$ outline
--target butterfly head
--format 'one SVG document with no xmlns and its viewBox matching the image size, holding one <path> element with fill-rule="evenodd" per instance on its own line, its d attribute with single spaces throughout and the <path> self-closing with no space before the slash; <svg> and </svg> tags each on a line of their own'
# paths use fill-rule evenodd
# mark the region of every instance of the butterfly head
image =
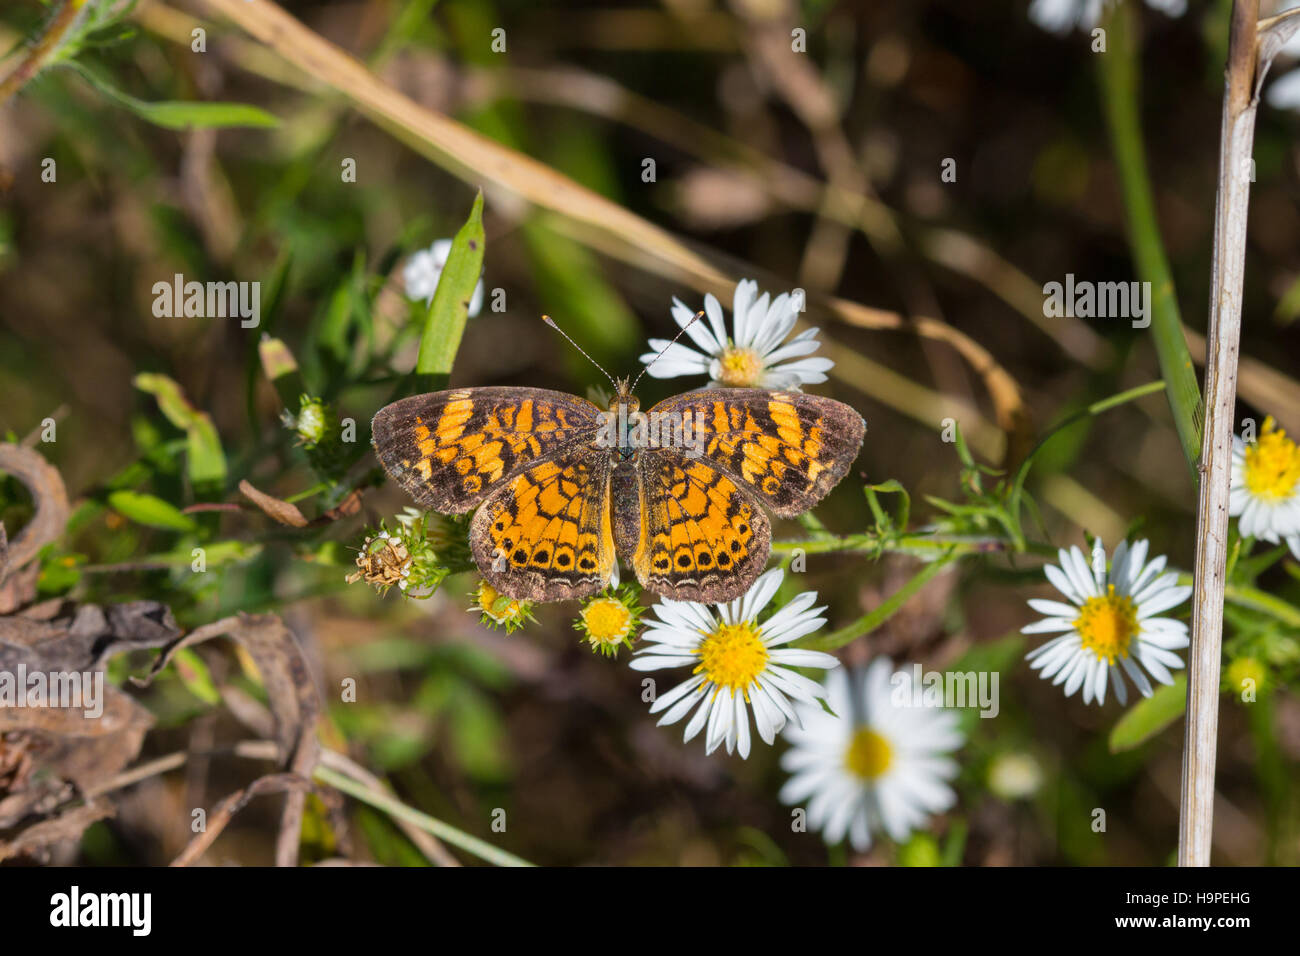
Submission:
<svg viewBox="0 0 1300 956">
<path fill-rule="evenodd" d="M 627 414 L 631 414 L 639 410 L 639 400 L 632 393 L 632 381 L 626 377 L 615 380 L 616 392 L 610 403 L 609 410 L 616 414 L 622 409 Z"/>
</svg>

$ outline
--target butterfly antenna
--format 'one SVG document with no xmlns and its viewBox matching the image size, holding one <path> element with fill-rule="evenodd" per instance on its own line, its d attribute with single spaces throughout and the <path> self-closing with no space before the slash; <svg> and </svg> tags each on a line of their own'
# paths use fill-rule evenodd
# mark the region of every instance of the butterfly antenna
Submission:
<svg viewBox="0 0 1300 956">
<path fill-rule="evenodd" d="M 637 383 L 639 383 L 640 379 L 681 337 L 694 323 L 703 317 L 705 313 L 699 310 L 680 330 L 677 334 L 641 371 L 632 385 L 630 391 L 634 391 Z"/>
<path fill-rule="evenodd" d="M 592 357 L 557 325 L 551 317 L 543 314 L 542 318 L 544 322 L 560 334 L 578 351 L 602 372 L 611 382 L 615 387 L 616 390 L 619 389 L 619 383 Z"/>
</svg>

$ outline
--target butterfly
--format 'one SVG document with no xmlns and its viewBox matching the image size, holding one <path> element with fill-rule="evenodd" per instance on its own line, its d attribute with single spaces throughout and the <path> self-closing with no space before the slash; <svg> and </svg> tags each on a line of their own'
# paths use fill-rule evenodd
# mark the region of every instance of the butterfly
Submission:
<svg viewBox="0 0 1300 956">
<path fill-rule="evenodd" d="M 564 392 L 522 387 L 469 387 L 407 397 L 381 408 L 372 421 L 373 446 L 386 472 L 424 508 L 452 515 L 476 510 L 470 522 L 470 550 L 483 577 L 501 593 L 520 600 L 549 601 L 585 598 L 606 588 L 618 557 L 631 566 L 642 586 L 670 599 L 722 604 L 743 595 L 765 567 L 770 551 L 770 525 L 764 508 L 783 518 L 802 514 L 823 498 L 848 471 L 862 444 L 866 423 L 850 405 L 803 392 L 740 388 L 704 388 L 667 399 L 643 414 L 625 379 L 607 409 Z"/>
</svg>

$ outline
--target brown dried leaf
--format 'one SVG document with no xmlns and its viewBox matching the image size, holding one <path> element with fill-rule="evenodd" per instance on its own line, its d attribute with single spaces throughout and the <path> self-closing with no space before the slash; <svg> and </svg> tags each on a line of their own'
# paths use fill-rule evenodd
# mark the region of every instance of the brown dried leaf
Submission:
<svg viewBox="0 0 1300 956">
<path fill-rule="evenodd" d="M 259 490 L 246 480 L 241 480 L 239 487 L 241 493 L 251 501 L 262 511 L 278 523 L 297 528 L 306 527 L 309 522 L 296 505 L 274 497 Z"/>
<path fill-rule="evenodd" d="M 114 814 L 115 810 L 107 801 L 93 801 L 70 808 L 58 816 L 32 824 L 21 831 L 12 839 L 0 841 L 0 861 L 22 855 L 43 857 L 48 849 L 55 844 L 79 840 L 87 827 Z"/>
<path fill-rule="evenodd" d="M 103 608 L 85 604 L 69 615 L 44 621 L 20 616 L 0 617 L 0 672 L 16 675 L 22 668 L 27 674 L 90 673 L 92 680 L 103 680 L 103 712 L 97 717 L 87 717 L 84 707 L 0 707 L 0 733 L 6 734 L 0 758 L 11 748 L 21 750 L 25 764 L 9 775 L 0 774 L 0 829 L 13 826 L 29 814 L 50 812 L 69 797 L 73 786 L 84 791 L 116 774 L 135 758 L 153 718 L 130 696 L 101 677 L 107 659 L 123 650 L 159 647 L 174 639 L 179 632 L 168 608 L 155 602 L 141 601 Z"/>
<path fill-rule="evenodd" d="M 21 445 L 0 444 L 0 471 L 10 474 L 29 490 L 36 510 L 32 519 L 14 539 L 8 539 L 4 526 L 0 522 L 0 585 L 4 585 L 8 577 L 32 560 L 44 546 L 62 536 L 69 514 L 69 506 L 65 486 L 59 472 L 38 453 Z M 0 613 L 7 613 L 35 597 L 35 573 L 28 573 L 0 589 Z"/>
</svg>

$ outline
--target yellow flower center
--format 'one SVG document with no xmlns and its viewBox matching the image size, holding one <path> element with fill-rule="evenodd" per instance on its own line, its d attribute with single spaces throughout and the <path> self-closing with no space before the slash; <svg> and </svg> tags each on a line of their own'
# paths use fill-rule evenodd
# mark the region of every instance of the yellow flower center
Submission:
<svg viewBox="0 0 1300 956">
<path fill-rule="evenodd" d="M 1261 433 L 1256 441 L 1248 445 L 1245 451 L 1245 483 L 1252 496 L 1270 501 L 1280 501 L 1292 496 L 1300 479 L 1300 445 L 1287 437 L 1284 430 L 1275 428 L 1274 420 L 1270 417 L 1265 419 Z"/>
<path fill-rule="evenodd" d="M 486 581 L 480 581 L 478 593 L 478 601 L 481 611 L 498 624 L 514 619 L 520 614 L 521 606 L 518 600 L 511 599 L 507 601 L 495 588 Z"/>
<path fill-rule="evenodd" d="M 629 634 L 632 622 L 632 614 L 624 604 L 615 598 L 610 597 L 598 599 L 589 604 L 581 613 L 581 618 L 592 644 L 613 644 L 623 641 Z"/>
<path fill-rule="evenodd" d="M 1137 610 L 1130 596 L 1117 596 L 1113 584 L 1108 586 L 1108 593 L 1104 596 L 1088 598 L 1082 606 L 1074 625 L 1082 640 L 1083 649 L 1092 651 L 1099 660 L 1105 659 L 1108 663 L 1113 665 L 1117 656 L 1127 657 L 1131 640 L 1138 630 Z"/>
<path fill-rule="evenodd" d="M 725 686 L 744 693 L 748 702 L 748 688 L 763 671 L 769 658 L 768 650 L 759 636 L 759 629 L 750 623 L 721 626 L 704 640 L 693 652 L 701 657 L 701 662 L 692 673 L 698 674 L 704 672 L 711 683 L 719 690 Z"/>
<path fill-rule="evenodd" d="M 759 355 L 753 349 L 733 347 L 725 350 L 720 357 L 721 372 L 720 379 L 723 384 L 732 387 L 744 387 L 756 385 L 763 370 L 763 364 Z"/>
<path fill-rule="evenodd" d="M 893 762 L 893 751 L 888 741 L 879 733 L 869 727 L 860 727 L 855 732 L 845 754 L 845 765 L 851 773 L 865 781 L 873 781 L 885 773 Z"/>
</svg>

